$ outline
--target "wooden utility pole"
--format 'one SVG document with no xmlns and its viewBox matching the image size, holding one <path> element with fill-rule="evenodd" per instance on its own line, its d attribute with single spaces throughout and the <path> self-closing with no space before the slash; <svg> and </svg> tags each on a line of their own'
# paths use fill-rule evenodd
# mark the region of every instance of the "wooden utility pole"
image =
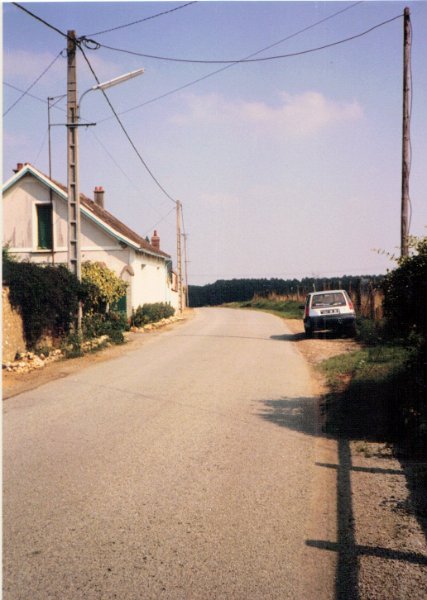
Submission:
<svg viewBox="0 0 427 600">
<path fill-rule="evenodd" d="M 404 10 L 404 53 L 403 76 L 403 104 L 402 159 L 402 183 L 401 206 L 401 257 L 408 256 L 409 250 L 408 246 L 409 226 L 409 183 L 410 161 L 410 111 L 411 89 L 410 63 L 411 59 L 411 33 L 410 10 L 407 6 Z"/>
<path fill-rule="evenodd" d="M 189 303 L 189 299 L 188 278 L 188 269 L 187 248 L 187 234 L 185 233 L 183 234 L 184 244 L 184 255 L 185 275 L 184 273 L 185 281 L 185 305 L 188 309 Z"/>
<path fill-rule="evenodd" d="M 52 167 L 51 144 L 51 119 L 50 117 L 51 101 L 54 98 L 48 97 L 47 99 L 48 121 L 48 167 L 49 179 L 52 180 Z M 51 187 L 49 185 L 49 195 L 51 210 L 51 225 L 50 223 L 52 234 L 52 244 L 51 255 L 52 265 L 56 264 L 55 263 L 55 246 L 54 223 L 54 213 L 53 192 Z"/>
<path fill-rule="evenodd" d="M 67 56 L 68 60 L 67 67 L 67 173 L 68 195 L 68 268 L 80 281 L 81 275 L 80 232 L 80 204 L 78 174 L 78 113 L 77 90 L 76 57 L 76 38 L 75 31 L 69 29 L 68 33 Z"/>
<path fill-rule="evenodd" d="M 69 29 L 67 48 L 67 176 L 68 198 L 68 268 L 81 282 L 81 246 L 80 203 L 78 172 L 79 165 L 78 160 L 78 111 L 77 88 L 76 57 L 76 38 L 75 31 Z M 81 334 L 82 322 L 82 305 L 80 301 L 77 316 L 77 332 Z"/>
<path fill-rule="evenodd" d="M 178 281 L 178 285 L 179 313 L 182 314 L 183 310 L 183 301 L 182 278 L 182 262 L 181 239 L 181 204 L 178 199 L 176 202 L 177 229 L 177 259 Z"/>
</svg>

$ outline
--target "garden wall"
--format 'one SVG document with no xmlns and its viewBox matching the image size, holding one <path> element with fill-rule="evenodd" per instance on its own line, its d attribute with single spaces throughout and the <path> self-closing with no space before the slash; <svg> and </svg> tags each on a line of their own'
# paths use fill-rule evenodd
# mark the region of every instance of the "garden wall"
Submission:
<svg viewBox="0 0 427 600">
<path fill-rule="evenodd" d="M 14 361 L 17 352 L 26 352 L 26 346 L 25 342 L 21 315 L 15 310 L 11 306 L 9 299 L 9 289 L 3 286 L 2 291 L 2 363 Z"/>
</svg>

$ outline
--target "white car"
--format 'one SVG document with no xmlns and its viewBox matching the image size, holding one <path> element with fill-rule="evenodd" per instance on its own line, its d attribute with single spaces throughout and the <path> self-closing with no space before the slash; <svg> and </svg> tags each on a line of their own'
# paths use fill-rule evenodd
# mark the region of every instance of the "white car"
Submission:
<svg viewBox="0 0 427 600">
<path fill-rule="evenodd" d="M 326 290 L 328 291 L 315 292 L 309 293 L 306 297 L 304 308 L 304 327 L 306 336 L 311 337 L 314 331 L 325 330 L 332 330 L 345 332 L 349 335 L 354 336 L 356 331 L 355 328 L 356 316 L 353 304 L 348 294 L 345 290 Z"/>
</svg>

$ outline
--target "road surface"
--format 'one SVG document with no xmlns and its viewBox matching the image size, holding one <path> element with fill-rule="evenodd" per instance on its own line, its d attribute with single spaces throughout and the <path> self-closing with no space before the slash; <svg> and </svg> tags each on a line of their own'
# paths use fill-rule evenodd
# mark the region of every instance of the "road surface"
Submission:
<svg viewBox="0 0 427 600">
<path fill-rule="evenodd" d="M 308 544 L 307 540 L 330 536 L 335 517 L 327 512 L 324 494 L 324 470 L 317 467 L 319 444 L 316 405 L 308 369 L 280 318 L 264 313 L 218 308 L 197 310 L 194 318 L 167 331 L 151 334 L 141 348 L 4 401 L 4 600 L 93 599 L 147 600 L 310 599 L 334 598 L 334 555 Z"/>
</svg>

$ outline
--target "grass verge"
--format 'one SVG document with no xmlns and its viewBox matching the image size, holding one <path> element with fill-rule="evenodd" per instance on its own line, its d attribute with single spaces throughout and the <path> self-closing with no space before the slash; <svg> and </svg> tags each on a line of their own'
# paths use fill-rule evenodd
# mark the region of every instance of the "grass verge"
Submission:
<svg viewBox="0 0 427 600">
<path fill-rule="evenodd" d="M 232 308 L 249 308 L 271 313 L 287 319 L 302 319 L 303 314 L 303 310 L 299 308 L 301 304 L 301 302 L 290 300 L 283 300 L 264 298 L 254 298 L 253 300 L 240 302 L 235 302 L 225 305 Z"/>
<path fill-rule="evenodd" d="M 388 344 L 362 348 L 358 351 L 334 357 L 323 362 L 319 367 L 326 378 L 330 391 L 324 398 L 323 407 L 325 432 L 330 435 L 354 439 L 392 443 L 406 454 L 413 456 L 422 456 L 425 452 L 425 446 L 427 441 L 426 380 L 422 372 L 416 351 L 408 347 Z"/>
</svg>

